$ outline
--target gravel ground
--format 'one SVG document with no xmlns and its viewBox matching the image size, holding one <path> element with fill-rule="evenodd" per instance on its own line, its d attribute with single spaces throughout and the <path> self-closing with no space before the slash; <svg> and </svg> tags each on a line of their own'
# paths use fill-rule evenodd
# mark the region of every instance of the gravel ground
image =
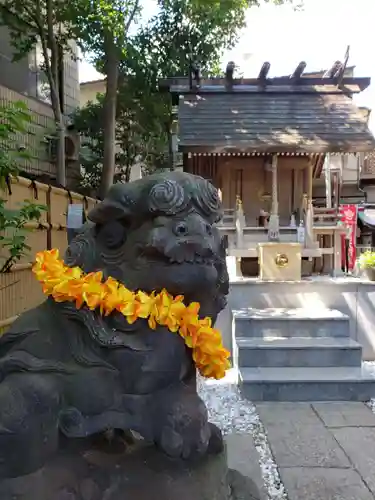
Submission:
<svg viewBox="0 0 375 500">
<path fill-rule="evenodd" d="M 251 434 L 254 440 L 259 456 L 259 461 L 265 485 L 269 500 L 287 500 L 287 494 L 281 482 L 276 464 L 274 460 L 269 446 L 264 428 L 256 411 L 255 405 L 241 397 L 240 393 L 237 386 L 237 375 L 235 370 L 229 370 L 226 377 L 220 381 L 198 378 L 198 391 L 201 397 L 205 402 L 208 409 L 210 421 L 219 427 L 225 435 L 234 432 L 242 433 L 247 432 Z"/>
<path fill-rule="evenodd" d="M 362 364 L 365 365 L 368 370 L 372 371 L 372 377 L 373 375 L 375 379 L 375 361 L 366 361 Z"/>
<path fill-rule="evenodd" d="M 363 364 L 372 371 L 372 374 L 375 378 L 375 362 L 369 362 L 367 361 L 363 363 Z M 367 404 L 373 412 L 374 414 L 375 412 L 375 397 L 368 402 L 367 403 Z"/>
</svg>

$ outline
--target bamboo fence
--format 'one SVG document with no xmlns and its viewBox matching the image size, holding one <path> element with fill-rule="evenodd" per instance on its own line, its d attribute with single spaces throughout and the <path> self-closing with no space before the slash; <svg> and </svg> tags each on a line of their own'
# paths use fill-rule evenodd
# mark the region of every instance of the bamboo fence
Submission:
<svg viewBox="0 0 375 500">
<path fill-rule="evenodd" d="M 41 287 L 34 277 L 31 270 L 33 260 L 36 253 L 46 249 L 57 248 L 62 256 L 67 248 L 67 234 L 66 227 L 68 204 L 83 204 L 85 212 L 89 212 L 97 202 L 97 200 L 59 188 L 54 187 L 21 177 L 16 177 L 11 180 L 11 193 L 0 190 L 0 197 L 6 200 L 6 206 L 10 209 L 18 209 L 24 200 L 28 200 L 47 206 L 47 211 L 43 214 L 39 223 L 29 223 L 26 227 L 29 231 L 27 243 L 31 248 L 27 256 L 22 258 L 8 273 L 0 273 L 0 333 L 6 330 L 21 313 L 40 304 L 45 298 L 42 292 Z M 0 267 L 4 261 L 5 257 L 4 250 L 0 248 Z"/>
</svg>

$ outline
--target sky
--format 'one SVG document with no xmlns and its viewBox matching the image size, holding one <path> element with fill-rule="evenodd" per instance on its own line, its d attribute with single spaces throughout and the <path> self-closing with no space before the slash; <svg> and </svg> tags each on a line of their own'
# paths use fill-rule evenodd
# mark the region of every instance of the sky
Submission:
<svg viewBox="0 0 375 500">
<path fill-rule="evenodd" d="M 371 77 L 373 82 L 370 88 L 356 97 L 357 104 L 375 108 L 375 60 L 373 56 L 375 45 L 375 0 L 304 0 L 304 8 L 296 12 L 291 5 L 278 6 L 266 4 L 248 9 L 247 18 L 247 27 L 243 31 L 236 47 L 223 56 L 223 65 L 230 60 L 234 60 L 245 77 L 256 77 L 263 62 L 268 61 L 271 65 L 270 76 L 290 74 L 301 60 L 307 63 L 306 72 L 329 68 L 337 60 L 343 60 L 347 46 L 350 45 L 349 65 L 355 65 L 355 76 Z M 82 61 L 80 67 L 80 81 L 94 80 L 101 77 L 87 61 Z M 149 17 L 157 11 L 154 0 L 143 0 L 145 16 Z M 371 120 L 371 128 L 375 132 L 375 110 Z"/>
</svg>

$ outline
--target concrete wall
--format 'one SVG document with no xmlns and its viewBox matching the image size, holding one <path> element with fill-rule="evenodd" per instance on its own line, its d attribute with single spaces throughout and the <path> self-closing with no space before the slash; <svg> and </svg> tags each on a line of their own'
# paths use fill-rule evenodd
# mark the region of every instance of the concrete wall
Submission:
<svg viewBox="0 0 375 500">
<path fill-rule="evenodd" d="M 33 119 L 31 123 L 27 125 L 27 133 L 21 135 L 18 139 L 20 145 L 24 145 L 31 156 L 23 160 L 19 159 L 18 163 L 20 170 L 28 174 L 36 175 L 40 178 L 45 178 L 56 179 L 56 167 L 48 145 L 44 141 L 45 136 L 53 133 L 55 126 L 53 111 L 50 105 L 38 99 L 26 96 L 8 88 L 4 87 L 0 84 L 0 100 L 5 104 L 18 101 L 22 101 L 26 104 Z M 79 177 L 79 164 L 75 161 L 67 161 L 66 169 L 68 188 L 74 188 Z"/>
<path fill-rule="evenodd" d="M 366 193 L 367 197 L 367 202 L 370 203 L 375 203 L 375 186 L 364 186 L 363 188 Z"/>
<path fill-rule="evenodd" d="M 78 59 L 77 61 L 78 53 L 78 49 L 76 43 L 72 41 L 70 44 L 73 56 L 72 58 L 70 54 L 66 54 L 64 57 L 64 104 L 65 112 L 68 116 L 75 111 L 79 106 L 79 78 Z"/>
<path fill-rule="evenodd" d="M 86 82 L 80 84 L 80 96 L 79 101 L 80 107 L 84 107 L 89 101 L 96 102 L 98 93 L 102 94 L 105 93 L 105 79 L 101 80 Z"/>
<path fill-rule="evenodd" d="M 54 127 L 54 121 L 51 106 L 34 98 L 27 97 L 0 84 L 0 101 L 5 104 L 17 101 L 24 101 L 33 117 L 33 122 L 27 127 L 29 132 L 22 135 L 19 139 L 19 143 L 25 146 L 32 157 L 23 161 L 19 160 L 20 169 L 37 175 L 49 175 L 54 176 L 56 168 L 48 154 L 47 148 L 42 145 L 42 141 L 46 132 L 51 133 Z"/>
<path fill-rule="evenodd" d="M 363 160 L 359 156 L 353 155 L 348 155 L 344 156 L 344 160 L 342 173 L 343 179 L 343 183 L 351 183 L 358 184 L 358 177 L 359 173 L 358 162 Z M 337 156 L 332 158 L 332 160 L 336 158 L 337 163 L 341 156 Z"/>
<path fill-rule="evenodd" d="M 371 282 L 352 280 L 340 280 L 328 279 L 319 281 L 313 281 L 269 283 L 258 281 L 245 281 L 231 284 L 228 306 L 219 316 L 216 326 L 221 330 L 225 346 L 232 349 L 232 321 L 231 310 L 251 307 L 260 309 L 277 307 L 296 308 L 300 307 L 316 309 L 325 307 L 338 310 L 349 316 L 351 337 L 359 342 L 363 348 L 363 359 L 375 361 L 375 283 Z"/>
<path fill-rule="evenodd" d="M 11 43 L 8 28 L 0 25 L 0 85 L 6 87 L 22 94 L 46 103 L 50 105 L 50 96 L 48 80 L 41 68 L 44 60 L 40 43 L 25 57 L 19 61 L 13 61 L 14 50 Z M 70 43 L 72 54 L 65 54 L 63 63 L 64 67 L 64 79 L 63 84 L 65 113 L 68 115 L 72 113 L 78 105 L 79 93 L 77 49 L 75 42 Z"/>
<path fill-rule="evenodd" d="M 358 187 L 357 182 L 350 183 L 346 182 L 342 184 L 340 191 L 340 203 L 343 204 L 349 203 L 348 204 L 354 203 L 357 204 L 365 201 L 365 195 L 364 191 L 367 187 L 363 187 L 363 191 Z M 313 188 L 313 199 L 316 199 L 321 205 L 325 206 L 326 202 L 326 192 L 325 181 L 323 177 L 314 181 Z"/>
</svg>

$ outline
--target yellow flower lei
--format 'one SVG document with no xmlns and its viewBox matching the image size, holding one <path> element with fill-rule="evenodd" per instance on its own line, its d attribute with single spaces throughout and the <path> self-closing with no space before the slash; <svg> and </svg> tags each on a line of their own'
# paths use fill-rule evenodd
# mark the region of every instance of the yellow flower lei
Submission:
<svg viewBox="0 0 375 500">
<path fill-rule="evenodd" d="M 141 291 L 134 293 L 118 282 L 110 277 L 103 283 L 103 272 L 98 272 L 86 274 L 78 267 L 69 268 L 59 257 L 59 253 L 57 249 L 41 252 L 36 255 L 36 261 L 32 269 L 36 277 L 43 284 L 43 292 L 48 296 L 52 296 L 56 302 L 74 301 L 78 309 L 85 305 L 92 310 L 99 308 L 101 314 L 108 315 L 115 310 L 123 314 L 130 325 L 140 318 L 148 319 L 148 324 L 151 329 L 156 329 L 157 324 L 168 327 L 171 332 L 178 332 L 192 352 L 193 359 L 199 372 L 204 376 L 219 379 L 224 377 L 226 369 L 230 368 L 229 353 L 223 346 L 220 332 L 212 327 L 212 323 L 210 318 L 199 319 L 200 304 L 194 301 L 186 307 L 183 302 L 184 297 L 181 295 L 174 298 L 164 290 L 157 294 L 153 292 L 149 295 Z"/>
</svg>

